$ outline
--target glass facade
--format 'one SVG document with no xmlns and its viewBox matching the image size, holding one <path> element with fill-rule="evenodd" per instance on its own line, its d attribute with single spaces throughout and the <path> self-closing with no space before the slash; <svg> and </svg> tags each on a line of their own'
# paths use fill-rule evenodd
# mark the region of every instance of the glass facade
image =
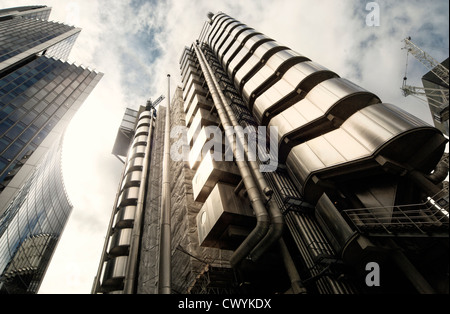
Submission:
<svg viewBox="0 0 450 314">
<path fill-rule="evenodd" d="M 61 120 L 78 98 L 94 83 L 98 73 L 48 57 L 40 57 L 10 74 L 0 79 L 0 193 L 4 189 L 24 163 L 52 130 Z M 67 124 L 68 120 L 62 123 Z"/>
<path fill-rule="evenodd" d="M 27 18 L 46 20 L 48 20 L 51 11 L 51 7 L 41 6 L 22 6 L 24 7 L 19 7 L 4 9 L 0 9 L 0 20 L 5 19 L 10 19 L 15 16 L 21 16 Z"/>
<path fill-rule="evenodd" d="M 21 66 L 24 61 L 28 61 L 40 55 L 45 55 L 63 60 L 67 59 L 71 49 L 81 29 L 59 23 L 51 22 L 41 19 L 30 18 L 28 15 L 10 15 L 0 19 L 0 76 L 12 71 Z"/>
<path fill-rule="evenodd" d="M 46 138 L 46 148 L 50 147 L 50 142 L 60 135 L 67 125 L 75 112 L 103 75 L 88 69 L 65 62 L 81 29 L 62 24 L 46 21 L 51 8 L 43 7 L 20 7 L 10 9 L 0 10 L 0 215 L 4 211 L 9 202 L 31 172 L 31 168 L 27 167 L 26 172 L 20 172 Z M 32 167 L 36 166 L 38 161 L 44 154 L 42 150 L 35 156 Z M 57 134 L 50 135 L 55 129 Z"/>
<path fill-rule="evenodd" d="M 81 29 L 54 22 L 47 22 L 51 8 L 40 6 L 32 6 L 0 10 L 0 293 L 36 293 L 72 207 L 68 200 L 64 189 L 60 165 L 61 143 L 65 129 L 73 116 L 104 74 L 65 61 Z"/>
<path fill-rule="evenodd" d="M 43 161 L 20 191 L 4 213 L 0 218 L 0 293 L 36 293 L 47 268 L 49 260 L 72 209 L 64 188 L 61 170 L 61 161 L 62 139 L 47 153 Z"/>
</svg>

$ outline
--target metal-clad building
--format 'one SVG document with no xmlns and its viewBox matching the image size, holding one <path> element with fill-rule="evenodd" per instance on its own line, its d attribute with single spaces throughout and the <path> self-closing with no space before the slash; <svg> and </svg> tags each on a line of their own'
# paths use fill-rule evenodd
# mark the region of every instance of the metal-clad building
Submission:
<svg viewBox="0 0 450 314">
<path fill-rule="evenodd" d="M 94 293 L 295 293 L 322 294 L 381 293 L 448 293 L 448 191 L 442 183 L 448 172 L 448 164 L 441 162 L 447 140 L 439 130 L 391 104 L 383 103 L 380 97 L 223 13 L 210 13 L 198 40 L 185 48 L 179 61 L 182 83 L 177 89 L 168 110 L 160 111 L 153 127 L 153 138 L 146 138 L 148 160 L 139 170 L 147 166 L 148 173 L 135 175 L 131 165 L 125 166 L 123 180 L 120 184 L 108 234 L 114 241 L 107 241 L 93 289 Z M 143 207 L 142 216 L 126 234 L 116 222 L 123 216 L 124 199 L 133 199 Z M 170 141 L 170 164 L 165 164 L 164 138 L 167 134 L 166 121 L 174 134 L 174 127 L 184 131 Z M 170 204 L 170 238 L 166 238 L 164 216 L 166 203 Z M 140 135 L 136 134 L 129 158 L 133 159 L 139 141 Z M 167 174 L 170 178 L 170 191 L 167 196 L 164 191 Z M 133 236 L 141 236 L 141 241 L 133 241 Z M 382 285 L 377 284 L 381 270 Z"/>
</svg>

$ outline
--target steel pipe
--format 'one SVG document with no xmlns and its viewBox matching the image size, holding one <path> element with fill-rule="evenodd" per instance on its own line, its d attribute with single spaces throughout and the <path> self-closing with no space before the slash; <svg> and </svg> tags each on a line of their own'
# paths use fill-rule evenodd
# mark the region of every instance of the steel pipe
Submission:
<svg viewBox="0 0 450 314">
<path fill-rule="evenodd" d="M 261 242 L 251 251 L 250 256 L 251 259 L 256 261 L 263 255 L 265 251 L 273 245 L 281 236 L 285 225 L 283 216 L 275 202 L 270 197 L 273 193 L 273 191 L 269 186 L 259 168 L 258 162 L 249 157 L 248 144 L 243 133 L 238 131 L 240 126 L 238 121 L 223 92 L 216 78 L 212 75 L 213 71 L 206 61 L 206 59 L 203 54 L 205 68 L 210 72 L 211 79 L 223 105 L 230 124 L 235 128 L 237 136 L 236 139 L 244 150 L 244 154 L 250 168 L 251 173 L 257 184 L 260 191 L 268 203 L 271 222 L 268 232 Z"/>
<path fill-rule="evenodd" d="M 448 176 L 449 170 L 449 164 L 448 153 L 444 153 L 443 157 L 441 159 L 435 168 L 434 172 L 433 173 L 426 176 L 428 180 L 435 184 L 441 183 Z"/>
<path fill-rule="evenodd" d="M 163 173 L 162 176 L 162 190 L 161 213 L 160 245 L 159 268 L 158 293 L 161 294 L 171 294 L 171 201 L 170 178 L 170 75 L 168 74 L 167 104 L 165 124 L 164 145 Z"/>
<path fill-rule="evenodd" d="M 308 293 L 302 282 L 299 274 L 294 263 L 287 247 L 282 237 L 278 242 L 280 252 L 284 262 L 286 270 L 291 282 L 291 286 L 293 294 L 303 294 Z"/>
<path fill-rule="evenodd" d="M 268 231 L 270 222 L 265 206 L 258 187 L 246 162 L 240 152 L 236 150 L 236 145 L 233 146 L 233 155 L 235 156 L 237 165 L 241 174 L 242 179 L 254 211 L 257 222 L 255 227 L 247 237 L 235 251 L 229 260 L 232 267 L 236 267 L 242 260 L 246 258 L 257 244 L 261 241 Z M 230 143 L 234 143 L 234 136 L 229 131 L 232 126 L 227 115 L 224 107 L 212 78 L 213 75 L 208 67 L 207 62 L 203 54 L 197 46 L 198 45 L 193 45 L 195 51 L 199 62 L 205 77 L 206 82 L 208 86 L 226 135 Z"/>
</svg>

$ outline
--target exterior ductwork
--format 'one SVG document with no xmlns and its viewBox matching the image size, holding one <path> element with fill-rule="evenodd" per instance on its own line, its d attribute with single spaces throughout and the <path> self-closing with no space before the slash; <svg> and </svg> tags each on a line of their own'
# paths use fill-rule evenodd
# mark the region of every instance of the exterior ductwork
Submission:
<svg viewBox="0 0 450 314">
<path fill-rule="evenodd" d="M 170 75 L 167 75 L 168 84 L 167 91 L 167 102 L 165 126 L 164 141 L 164 154 L 163 163 L 162 186 L 161 216 L 160 243 L 159 279 L 158 280 L 158 292 L 161 294 L 171 294 L 171 214 L 171 201 L 170 178 Z"/>
<path fill-rule="evenodd" d="M 149 164 L 151 156 L 152 137 L 153 127 L 153 109 L 148 110 L 140 114 L 136 130 L 136 134 L 137 138 L 146 137 L 145 140 L 146 152 L 143 160 L 142 171 L 134 171 L 132 173 L 141 174 L 139 194 L 137 201 L 135 217 L 132 231 L 130 235 L 129 257 L 127 265 L 127 275 L 124 281 L 124 294 L 133 294 L 135 291 L 135 283 L 137 274 L 138 258 L 140 247 L 140 241 L 146 192 L 147 186 L 147 179 L 149 168 Z"/>
<path fill-rule="evenodd" d="M 139 246 L 141 235 L 142 221 L 147 185 L 148 166 L 150 161 L 153 126 L 154 121 L 153 108 L 143 111 L 136 118 L 136 124 L 134 134 L 127 157 L 112 214 L 98 272 L 91 293 L 113 293 L 134 294 L 135 290 L 137 271 Z"/>
<path fill-rule="evenodd" d="M 130 148 L 111 220 L 96 292 L 113 293 L 279 293 L 338 294 L 399 292 L 448 293 L 448 189 L 442 181 L 448 174 L 448 155 L 441 158 L 448 141 L 440 131 L 394 105 L 383 103 L 378 96 L 225 14 L 209 15 L 197 41 L 183 50 L 179 62 L 182 80 L 170 104 L 170 77 L 166 118 L 156 120 L 153 148 L 149 153 L 148 126 L 135 123 L 130 138 Z M 369 263 L 379 263 L 383 284 L 378 287 L 364 286 Z M 170 128 L 182 124 L 182 139 L 173 145 L 182 158 L 169 160 Z M 141 178 L 148 172 L 142 235 L 137 235 L 143 189 Z M 136 277 L 136 250 L 139 246 L 139 271 Z M 150 155 L 152 172 L 144 170 Z M 269 127 L 266 135 L 261 132 Z"/>
<path fill-rule="evenodd" d="M 255 216 L 257 221 L 255 228 L 234 253 L 230 260 L 230 264 L 234 266 L 238 265 L 244 258 L 246 258 L 255 247 L 264 237 L 267 233 L 269 229 L 270 221 L 267 211 L 264 205 L 264 200 L 248 166 L 242 155 L 235 155 L 236 159 L 236 163 L 238 167 L 251 203 L 255 212 Z M 227 128 L 232 127 L 217 89 L 213 81 L 211 73 L 203 54 L 195 44 L 194 47 L 195 51 L 201 67 L 205 76 L 205 79 L 209 88 L 221 122 L 227 136 L 229 136 L 229 143 L 234 143 L 233 136 L 231 133 L 227 132 Z M 234 153 L 239 152 L 234 144 Z"/>
<path fill-rule="evenodd" d="M 434 170 L 432 174 L 428 175 L 427 178 L 432 182 L 436 184 L 440 183 L 445 180 L 445 179 L 449 174 L 449 154 L 445 152 L 443 156 Z"/>
</svg>

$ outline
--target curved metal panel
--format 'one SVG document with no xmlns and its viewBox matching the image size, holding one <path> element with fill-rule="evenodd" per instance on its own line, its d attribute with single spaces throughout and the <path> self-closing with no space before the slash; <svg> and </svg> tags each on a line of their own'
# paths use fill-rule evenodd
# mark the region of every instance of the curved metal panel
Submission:
<svg viewBox="0 0 450 314">
<path fill-rule="evenodd" d="M 144 159 L 143 157 L 138 157 L 140 156 L 133 158 L 127 162 L 125 173 L 127 173 L 131 171 L 140 170 L 142 170 Z"/>
<path fill-rule="evenodd" d="M 230 63 L 230 67 L 229 74 L 232 81 L 240 82 L 243 76 L 245 76 L 253 67 L 255 65 L 254 62 L 260 62 L 266 52 L 264 48 L 258 51 L 257 51 L 259 47 L 265 43 L 270 42 L 274 42 L 274 40 L 260 33 L 256 33 L 256 35 L 249 38 L 245 45 L 247 52 L 244 57 L 240 59 L 239 64 L 237 58 Z M 254 60 L 254 54 L 257 54 L 256 58 L 260 57 L 260 60 Z M 248 63 L 249 59 L 253 61 L 250 62 L 250 66 L 246 65 Z M 245 70 L 241 71 L 242 67 Z M 238 77 L 235 76 L 239 73 Z M 236 62 L 236 65 L 232 64 Z M 239 86 L 239 84 L 236 85 Z"/>
<path fill-rule="evenodd" d="M 242 47 L 242 42 L 241 42 L 245 37 L 254 33 L 255 33 L 255 30 L 251 28 L 247 27 L 241 32 L 237 35 L 237 37 L 231 46 L 225 54 L 223 55 L 222 60 L 222 65 L 226 72 L 227 70 L 228 72 L 228 67 L 230 63 L 240 50 Z"/>
<path fill-rule="evenodd" d="M 143 124 L 139 126 L 138 125 L 135 132 L 135 136 L 139 136 L 143 135 L 148 136 L 149 129 L 149 125 Z"/>
<path fill-rule="evenodd" d="M 145 154 L 145 150 L 146 146 L 142 145 L 138 145 L 136 146 L 131 148 L 130 157 L 131 158 L 139 157 L 143 157 Z"/>
<path fill-rule="evenodd" d="M 118 201 L 118 207 L 122 207 L 130 205 L 135 205 L 137 201 L 139 193 L 139 187 L 128 187 L 130 188 L 125 188 L 120 194 Z"/>
<path fill-rule="evenodd" d="M 150 111 L 143 111 L 139 116 L 138 120 L 140 121 L 142 119 L 147 118 L 151 118 L 151 116 Z"/>
<path fill-rule="evenodd" d="M 145 135 L 140 135 L 136 137 L 135 137 L 132 143 L 132 147 L 143 145 L 145 146 L 146 145 L 147 137 L 149 136 Z"/>
<path fill-rule="evenodd" d="M 121 189 L 132 186 L 139 186 L 142 176 L 142 171 L 132 171 L 128 173 L 123 180 L 121 185 Z"/>
<path fill-rule="evenodd" d="M 212 24 L 210 32 L 208 36 L 208 43 L 211 44 L 211 41 L 212 39 L 216 34 L 221 24 L 221 21 L 229 16 L 223 13 L 219 13 L 214 17 L 212 18 L 214 19 Z"/>
<path fill-rule="evenodd" d="M 272 53 L 264 56 L 265 63 L 261 63 L 244 76 L 241 82 L 236 82 L 239 86 L 239 88 L 244 97 L 248 102 L 251 109 L 256 98 L 273 84 L 280 79 L 283 74 L 292 66 L 297 63 L 308 61 L 310 60 L 294 51 L 278 45 L 278 49 L 272 49 Z"/>
<path fill-rule="evenodd" d="M 226 71 L 229 71 L 229 67 L 231 62 L 235 59 L 244 46 L 245 42 L 251 37 L 260 33 L 258 33 L 252 28 L 246 28 L 243 32 L 239 33 L 239 34 L 236 39 L 235 42 L 228 51 L 226 55 L 224 56 L 223 61 L 223 66 Z"/>
<path fill-rule="evenodd" d="M 139 120 L 137 124 L 137 127 L 140 127 L 142 125 L 150 126 L 151 122 L 151 117 L 149 116 L 144 116 L 140 119 Z"/>
<path fill-rule="evenodd" d="M 235 25 L 240 23 L 236 20 L 232 18 L 228 19 L 220 31 L 220 33 L 215 39 L 211 40 L 211 44 L 210 46 L 213 51 L 217 51 L 216 50 L 215 48 L 219 45 L 226 39 L 230 32 L 230 29 Z"/>
<path fill-rule="evenodd" d="M 132 228 L 126 228 L 124 229 L 119 229 L 114 232 L 110 240 L 108 254 L 112 256 L 121 256 L 128 255 L 128 250 L 131 242 Z"/>
<path fill-rule="evenodd" d="M 434 167 L 437 156 L 443 152 L 445 145 L 445 140 L 440 132 L 426 123 L 415 117 L 390 104 L 379 103 L 364 108 L 351 116 L 340 128 L 317 137 L 294 147 L 289 154 L 286 162 L 289 173 L 298 181 L 301 193 L 310 202 L 315 203 L 325 189 L 320 184 L 316 184 L 322 177 L 328 179 L 360 172 L 364 174 L 369 169 L 381 168 L 382 164 L 377 159 L 380 155 L 400 164 L 406 163 L 410 166 L 422 165 L 421 167 L 430 168 Z M 422 148 L 435 136 L 443 143 L 440 148 L 424 155 L 419 162 L 416 155 L 414 160 L 410 160 L 414 153 Z"/>
<path fill-rule="evenodd" d="M 291 100 L 305 97 L 308 92 L 315 86 L 323 81 L 338 76 L 334 73 L 316 63 L 311 61 L 306 61 L 294 65 L 285 72 L 281 79 L 276 82 L 256 99 L 253 106 L 253 113 L 260 123 L 266 125 L 267 123 L 272 117 L 293 104 Z"/>
<path fill-rule="evenodd" d="M 263 97 L 267 92 L 257 99 L 258 107 L 255 102 L 254 113 L 256 109 L 265 111 L 255 113 L 265 122 L 271 118 L 269 126 L 278 126 L 279 147 L 280 161 L 284 160 L 291 147 L 324 133 L 339 127 L 341 123 L 358 110 L 372 104 L 380 101 L 375 95 L 343 78 L 334 78 L 324 81 L 317 85 L 302 99 L 272 118 L 273 115 L 269 114 L 270 107 L 269 103 L 259 102 L 259 98 L 264 101 Z"/>
<path fill-rule="evenodd" d="M 251 50 L 253 43 L 253 41 L 251 41 L 250 46 L 246 44 L 253 38 L 258 37 L 263 34 L 253 31 L 245 37 L 243 41 L 241 41 L 241 46 L 239 50 L 232 60 L 229 62 L 228 69 L 228 74 L 232 81 L 235 73 L 250 56 L 251 54 Z"/>
<path fill-rule="evenodd" d="M 219 50 L 221 50 L 223 46 L 229 44 L 230 42 L 229 40 L 234 29 L 239 26 L 245 26 L 245 24 L 241 23 L 238 21 L 233 21 L 229 26 L 227 30 L 225 31 L 223 36 L 221 36 L 214 46 L 213 45 L 212 49 L 216 54 L 217 55 Z"/>
<path fill-rule="evenodd" d="M 136 210 L 136 206 L 132 205 L 129 206 L 119 207 L 115 217 L 114 228 L 120 229 L 123 228 L 132 228 L 135 217 Z"/>
<path fill-rule="evenodd" d="M 230 34 L 226 41 L 223 44 L 222 48 L 218 50 L 217 55 L 222 66 L 224 65 L 224 58 L 234 44 L 236 44 L 237 37 L 243 32 L 251 28 L 249 27 L 244 24 L 240 25 L 238 25 L 238 26 L 231 30 Z"/>
<path fill-rule="evenodd" d="M 242 65 L 241 69 L 242 77 L 253 71 L 255 71 L 264 65 L 267 60 L 272 55 L 278 51 L 288 48 L 282 46 L 277 42 L 273 40 L 270 40 L 258 46 L 248 60 Z M 228 71 L 229 76 L 234 78 L 234 74 L 232 72 Z M 235 86 L 239 86 L 240 82 L 235 82 Z"/>
<path fill-rule="evenodd" d="M 123 280 L 125 276 L 126 272 L 126 268 L 128 257 L 126 256 L 120 256 L 110 259 L 107 263 L 106 261 L 105 271 L 103 275 L 102 287 L 109 288 L 117 288 L 123 284 Z"/>
<path fill-rule="evenodd" d="M 223 33 L 227 25 L 234 19 L 230 18 L 232 17 L 226 16 L 217 24 L 217 31 L 211 36 L 210 41 L 210 47 L 214 46 L 213 45 L 217 40 Z"/>
</svg>

